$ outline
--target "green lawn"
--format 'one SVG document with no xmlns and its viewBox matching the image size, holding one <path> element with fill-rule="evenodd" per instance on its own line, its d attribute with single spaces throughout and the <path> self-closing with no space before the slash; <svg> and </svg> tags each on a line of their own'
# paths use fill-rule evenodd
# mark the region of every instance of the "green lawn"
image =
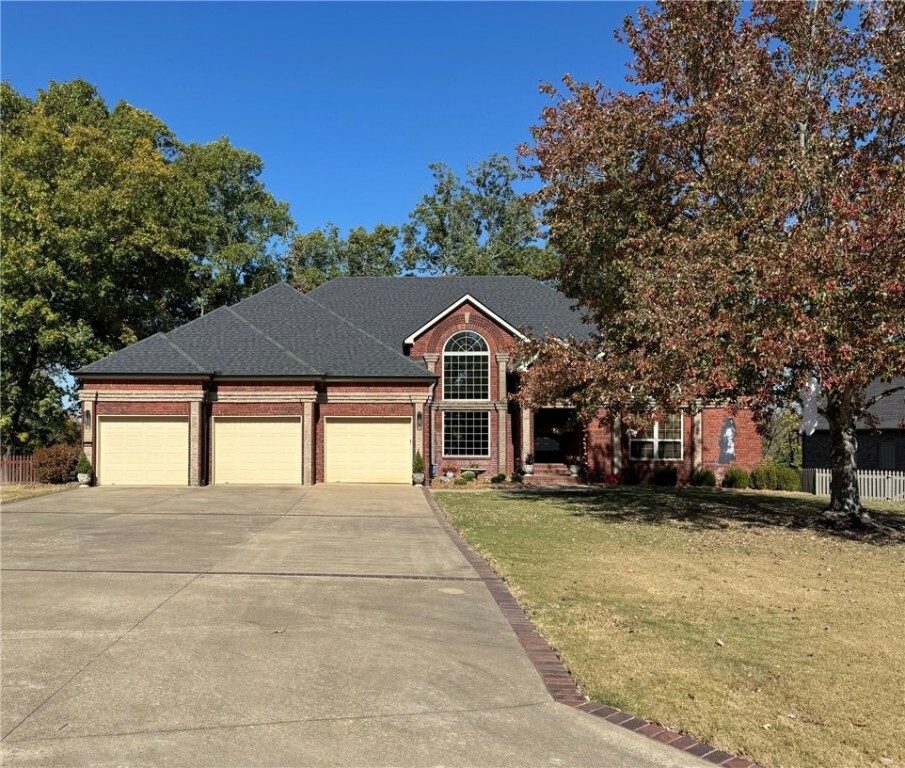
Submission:
<svg viewBox="0 0 905 768">
<path fill-rule="evenodd" d="M 540 492 L 436 493 L 436 498 L 457 530 L 493 564 L 591 699 L 626 709 L 636 715 L 683 730 L 698 739 L 754 757 L 769 767 L 905 766 L 905 742 L 901 733 L 905 694 L 905 505 L 878 504 L 877 518 L 892 534 L 858 535 L 833 532 L 814 522 L 822 502 L 812 496 L 704 489 L 615 487 L 588 492 Z"/>
</svg>

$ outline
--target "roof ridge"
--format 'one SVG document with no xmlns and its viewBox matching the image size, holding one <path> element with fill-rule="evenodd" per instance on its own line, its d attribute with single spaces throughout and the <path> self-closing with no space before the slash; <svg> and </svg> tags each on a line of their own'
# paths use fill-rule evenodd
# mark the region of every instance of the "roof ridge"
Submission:
<svg viewBox="0 0 905 768">
<path fill-rule="evenodd" d="M 410 357 L 405 355 L 388 345 L 372 334 L 356 325 L 327 307 L 312 299 L 307 295 L 299 292 L 299 296 L 309 301 L 347 325 L 352 328 L 368 337 L 384 348 L 403 359 L 411 365 L 420 368 Z"/>
<path fill-rule="evenodd" d="M 274 339 L 268 334 L 259 328 L 246 318 L 235 312 L 231 306 L 223 307 L 237 318 L 274 345 L 281 351 L 297 362 L 302 364 L 315 374 L 320 375 L 322 372 L 303 359 L 292 352 Z"/>
<path fill-rule="evenodd" d="M 174 342 L 165 333 L 159 332 L 156 334 L 162 336 L 172 348 L 194 365 L 200 372 L 206 373 L 210 373 L 194 359 Z"/>
</svg>

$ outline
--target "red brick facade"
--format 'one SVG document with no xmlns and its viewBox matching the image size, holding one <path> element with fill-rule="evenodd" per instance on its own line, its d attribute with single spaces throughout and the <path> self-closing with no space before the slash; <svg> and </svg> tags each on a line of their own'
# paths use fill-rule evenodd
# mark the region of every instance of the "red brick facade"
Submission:
<svg viewBox="0 0 905 768">
<path fill-rule="evenodd" d="M 506 379 L 515 339 L 510 331 L 466 302 L 415 338 L 408 353 L 437 375 L 437 380 L 363 381 L 254 381 L 193 379 L 85 380 L 81 397 L 85 411 L 91 410 L 91 420 L 86 420 L 84 438 L 87 453 L 96 462 L 93 446 L 98 415 L 182 415 L 190 419 L 190 482 L 204 484 L 212 477 L 211 425 L 214 418 L 232 416 L 295 416 L 303 422 L 303 482 L 324 482 L 324 443 L 325 419 L 331 416 L 374 417 L 405 417 L 411 419 L 413 452 L 420 450 L 429 471 L 431 466 L 481 467 L 488 477 L 500 471 L 511 473 L 521 466 L 527 453 L 534 453 L 534 413 L 525 414 L 511 398 Z M 687 481 L 697 468 L 709 468 L 721 475 L 730 462 L 748 470 L 761 462 L 761 441 L 749 412 L 732 413 L 725 407 L 713 407 L 684 415 L 682 460 L 671 462 L 678 467 L 680 482 Z M 466 329 L 479 333 L 488 345 L 489 400 L 475 402 L 443 399 L 443 350 L 451 335 Z M 585 426 L 583 440 L 589 480 L 600 481 L 613 474 L 632 472 L 644 482 L 660 462 L 630 460 L 629 436 L 605 410 L 598 417 Z M 443 454 L 443 412 L 450 411 L 482 411 L 489 414 L 489 455 L 477 457 L 448 457 Z"/>
<path fill-rule="evenodd" d="M 734 414 L 726 407 L 706 407 L 695 413 L 683 412 L 682 425 L 683 439 L 681 460 L 646 461 L 630 459 L 630 431 L 623 427 L 615 435 L 613 419 L 604 411 L 586 427 L 587 462 L 589 477 L 599 482 L 612 474 L 625 476 L 630 473 L 640 482 L 649 481 L 656 467 L 667 464 L 677 467 L 680 484 L 688 481 L 697 469 L 711 469 L 720 480 L 728 466 L 736 466 L 750 471 L 762 462 L 762 443 L 750 410 L 740 410 Z M 618 461 L 614 461 L 614 446 L 618 446 Z M 697 433 L 696 420 L 700 428 Z"/>
</svg>

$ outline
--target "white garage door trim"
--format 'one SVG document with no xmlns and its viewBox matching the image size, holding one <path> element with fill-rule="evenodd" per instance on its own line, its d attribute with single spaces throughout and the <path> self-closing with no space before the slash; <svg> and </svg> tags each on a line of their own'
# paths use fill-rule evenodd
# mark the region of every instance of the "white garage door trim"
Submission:
<svg viewBox="0 0 905 768">
<path fill-rule="evenodd" d="M 189 420 L 188 416 L 172 415 L 151 415 L 111 414 L 97 417 L 96 453 L 97 461 L 96 473 L 98 485 L 189 485 Z M 156 478 L 142 472 L 140 479 L 110 480 L 103 451 L 104 443 L 105 426 L 115 423 L 132 423 L 153 422 L 160 423 L 164 421 L 178 423 L 180 427 L 180 439 L 184 433 L 184 444 L 176 444 L 173 454 L 175 460 L 181 453 L 182 459 L 178 461 L 174 460 L 167 476 Z M 148 456 L 154 454 L 148 452 L 146 448 L 139 448 L 142 466 L 147 467 L 149 463 Z M 160 442 L 154 441 L 153 447 L 160 447 Z"/>
<path fill-rule="evenodd" d="M 233 415 L 212 417 L 211 432 L 211 480 L 212 484 L 231 485 L 301 485 L 303 456 L 302 444 L 303 436 L 302 417 L 291 415 Z M 285 473 L 258 479 L 254 470 L 248 476 L 237 479 L 223 479 L 227 470 L 221 466 L 218 474 L 217 425 L 229 422 L 261 422 L 263 421 L 281 421 L 294 426 L 291 450 L 284 452 L 286 462 Z M 252 448 L 242 456 L 241 461 L 252 467 L 260 453 Z"/>
<path fill-rule="evenodd" d="M 389 417 L 367 416 L 327 416 L 324 421 L 324 483 L 380 483 L 411 484 L 412 464 L 412 417 L 394 416 Z M 353 469 L 358 468 L 362 470 L 357 478 L 353 471 L 337 476 L 335 470 L 331 467 L 330 444 L 330 427 L 335 423 L 363 422 L 407 424 L 407 439 L 405 443 L 405 455 L 404 466 L 402 460 L 402 451 L 400 450 L 400 465 L 391 472 L 382 472 L 379 479 L 372 474 L 368 477 L 368 470 L 374 465 L 372 460 L 375 455 L 388 455 L 372 451 L 365 452 L 359 457 L 351 456 L 345 466 Z M 402 449 L 401 443 L 397 448 Z"/>
</svg>

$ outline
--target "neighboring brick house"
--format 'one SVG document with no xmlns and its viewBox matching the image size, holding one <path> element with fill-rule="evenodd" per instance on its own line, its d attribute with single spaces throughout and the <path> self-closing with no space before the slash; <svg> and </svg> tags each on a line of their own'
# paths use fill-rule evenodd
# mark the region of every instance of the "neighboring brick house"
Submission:
<svg viewBox="0 0 905 768">
<path fill-rule="evenodd" d="M 869 410 L 877 418 L 876 428 L 872 429 L 862 420 L 858 426 L 857 434 L 858 446 L 856 462 L 858 468 L 868 470 L 896 470 L 905 471 L 905 391 L 901 390 L 880 399 Z M 830 468 L 830 450 L 829 425 L 821 415 L 818 419 L 816 429 L 813 434 L 802 438 L 802 465 L 806 468 Z M 905 377 L 898 377 L 889 382 L 874 381 L 865 389 L 864 396 L 866 402 L 889 390 L 899 387 L 905 387 Z"/>
<path fill-rule="evenodd" d="M 420 450 L 428 466 L 478 467 L 489 474 L 514 472 L 530 453 L 549 467 L 562 466 L 569 454 L 585 456 L 592 481 L 631 467 L 643 477 L 659 462 L 676 463 L 684 480 L 699 466 L 720 470 L 732 462 L 748 469 L 760 461 L 760 442 L 749 413 L 713 407 L 677 415 L 633 435 L 603 411 L 590 424 L 577 424 L 569 407 L 526 410 L 511 398 L 519 383 L 512 356 L 515 342 L 527 332 L 585 339 L 591 331 L 563 294 L 526 277 L 338 278 L 305 295 L 282 282 L 232 306 L 220 308 L 166 334 L 158 333 L 79 370 L 85 448 L 100 484 L 307 484 L 323 482 L 410 482 L 412 456 Z"/>
</svg>

